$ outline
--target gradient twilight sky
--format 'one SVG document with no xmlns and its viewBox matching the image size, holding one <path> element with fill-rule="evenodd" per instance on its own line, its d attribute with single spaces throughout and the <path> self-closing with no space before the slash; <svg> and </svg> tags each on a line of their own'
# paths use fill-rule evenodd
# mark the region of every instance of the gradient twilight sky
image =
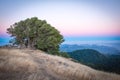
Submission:
<svg viewBox="0 0 120 80">
<path fill-rule="evenodd" d="M 35 16 L 39 18 L 40 19 L 45 20 L 61 32 L 61 33 L 64 37 L 66 41 L 65 43 L 69 43 L 71 41 L 74 43 L 73 41 L 81 41 L 85 40 L 89 41 L 94 40 L 92 41 L 98 40 L 102 41 L 103 40 L 112 41 L 110 40 L 115 40 L 119 41 L 120 39 L 120 0 L 0 0 L 0 39 L 1 43 L 6 40 L 6 42 L 10 39 L 7 34 L 6 31 L 7 28 L 14 23 L 27 18 L 35 17 Z"/>
</svg>

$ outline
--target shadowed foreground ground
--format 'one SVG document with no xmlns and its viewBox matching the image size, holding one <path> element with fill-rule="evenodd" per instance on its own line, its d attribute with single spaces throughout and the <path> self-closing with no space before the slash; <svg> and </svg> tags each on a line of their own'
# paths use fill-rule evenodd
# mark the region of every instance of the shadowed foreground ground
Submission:
<svg viewBox="0 0 120 80">
<path fill-rule="evenodd" d="M 64 58 L 56 56 L 49 55 L 39 50 L 31 50 L 27 49 L 23 50 L 15 49 L 0 49 L 0 80 L 120 80 L 120 75 L 115 74 L 111 73 L 107 73 L 95 70 L 89 67 L 85 66 L 81 64 L 76 63 Z"/>
</svg>

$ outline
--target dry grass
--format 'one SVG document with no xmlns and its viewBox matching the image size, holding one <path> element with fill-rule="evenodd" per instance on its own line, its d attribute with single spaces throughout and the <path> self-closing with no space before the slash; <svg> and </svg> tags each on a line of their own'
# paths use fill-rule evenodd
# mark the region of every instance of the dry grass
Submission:
<svg viewBox="0 0 120 80">
<path fill-rule="evenodd" d="M 101 72 L 103 71 L 98 71 L 84 65 L 76 63 L 73 62 L 68 59 L 62 58 L 63 57 L 54 56 L 46 54 L 43 52 L 39 50 L 31 50 L 27 49 L 23 50 L 15 49 L 0 49 L 0 80 L 120 80 L 120 75 L 115 74 L 111 73 Z"/>
<path fill-rule="evenodd" d="M 22 80 L 26 80 L 26 76 L 24 76 L 32 73 L 36 71 L 38 67 L 37 63 L 32 60 L 29 56 L 30 55 L 21 52 L 20 54 L 18 50 L 1 49 L 0 50 L 0 80 L 20 80 L 18 79 Z"/>
</svg>

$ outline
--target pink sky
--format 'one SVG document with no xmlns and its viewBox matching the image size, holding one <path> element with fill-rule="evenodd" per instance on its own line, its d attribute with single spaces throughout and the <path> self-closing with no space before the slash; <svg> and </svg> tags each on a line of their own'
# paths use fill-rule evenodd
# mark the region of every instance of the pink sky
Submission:
<svg viewBox="0 0 120 80">
<path fill-rule="evenodd" d="M 11 25 L 14 23 L 24 19 L 33 17 L 35 16 L 39 18 L 40 19 L 44 20 L 44 19 L 50 24 L 60 31 L 64 36 L 102 36 L 120 36 L 120 15 L 116 15 L 117 12 L 119 8 L 118 9 L 114 3 L 112 5 L 108 3 L 101 3 L 103 4 L 92 2 L 91 0 L 91 3 L 78 1 L 75 0 L 75 1 L 66 2 L 62 1 L 61 2 L 53 1 L 50 2 L 50 1 L 26 2 L 28 1 L 24 2 L 24 0 L 22 5 L 22 0 L 19 1 L 21 2 L 11 3 L 1 3 L 1 7 L 3 4 L 3 6 L 7 4 L 7 6 L 3 8 L 2 12 L 6 11 L 6 13 L 2 14 L 5 16 L 0 16 L 1 17 L 3 17 L 0 20 L 0 35 L 6 34 L 6 29 Z M 10 8 L 9 6 L 10 4 Z"/>
</svg>

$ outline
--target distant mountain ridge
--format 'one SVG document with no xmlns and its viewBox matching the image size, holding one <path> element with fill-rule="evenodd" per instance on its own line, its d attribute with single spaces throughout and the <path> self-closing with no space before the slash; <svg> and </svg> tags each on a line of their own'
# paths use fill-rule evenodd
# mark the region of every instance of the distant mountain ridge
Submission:
<svg viewBox="0 0 120 80">
<path fill-rule="evenodd" d="M 71 52 L 76 50 L 87 49 L 93 49 L 98 51 L 103 54 L 117 55 L 120 55 L 120 51 L 117 49 L 113 47 L 100 45 L 90 45 L 86 44 L 76 45 L 77 44 L 73 45 L 65 44 L 60 46 L 60 50 L 66 52 Z"/>
</svg>

